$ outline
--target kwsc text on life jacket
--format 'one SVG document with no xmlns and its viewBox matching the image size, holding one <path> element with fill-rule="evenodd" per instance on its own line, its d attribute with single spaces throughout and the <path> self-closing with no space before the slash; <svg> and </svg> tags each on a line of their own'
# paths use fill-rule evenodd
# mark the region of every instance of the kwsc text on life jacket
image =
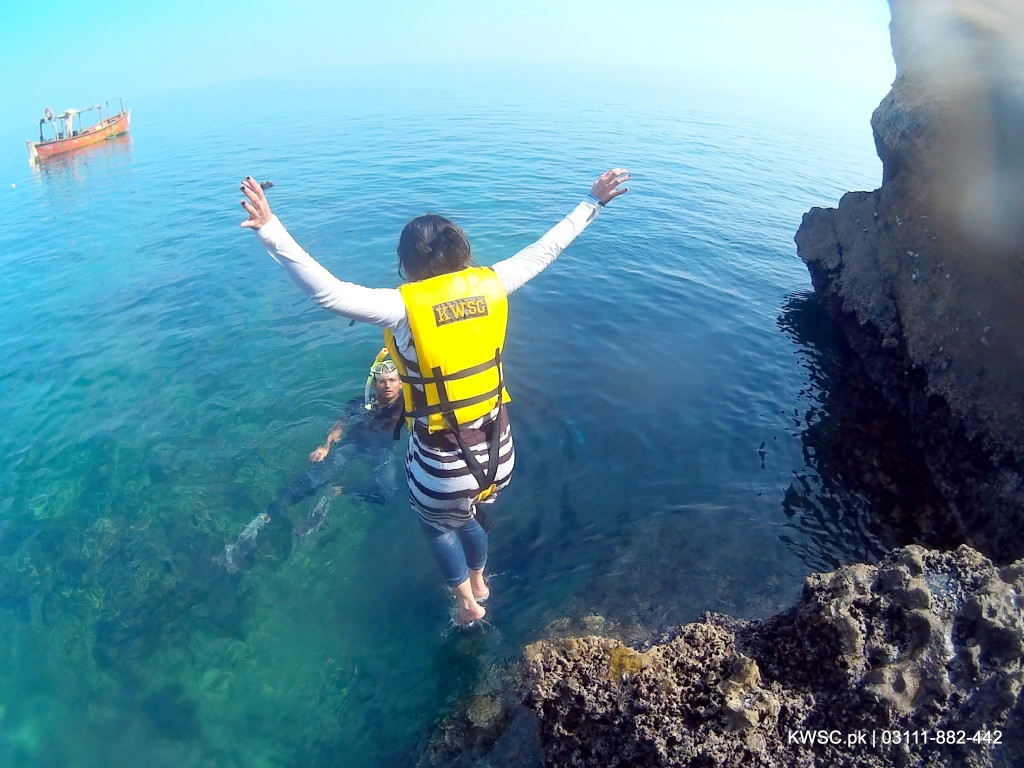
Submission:
<svg viewBox="0 0 1024 768">
<path fill-rule="evenodd" d="M 436 325 L 440 326 L 460 321 L 488 315 L 488 306 L 486 300 L 483 296 L 473 296 L 444 302 L 439 304 L 435 304 L 432 308 Z"/>
</svg>

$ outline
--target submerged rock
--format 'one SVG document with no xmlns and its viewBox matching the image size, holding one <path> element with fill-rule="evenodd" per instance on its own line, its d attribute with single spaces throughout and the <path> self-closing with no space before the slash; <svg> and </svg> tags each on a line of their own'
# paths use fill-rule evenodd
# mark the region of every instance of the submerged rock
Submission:
<svg viewBox="0 0 1024 768">
<path fill-rule="evenodd" d="M 999 749 L 1010 711 L 1020 705 L 1024 671 L 1024 560 L 1001 569 L 967 546 L 946 554 L 914 546 L 896 551 L 877 566 L 857 565 L 809 577 L 794 608 L 764 621 L 743 622 L 716 615 L 680 628 L 665 642 L 641 651 L 599 636 L 542 640 L 526 648 L 524 700 L 538 716 L 545 763 L 552 766 L 885 766 L 990 766 Z"/>
<path fill-rule="evenodd" d="M 1024 347 L 1018 337 L 1024 323 L 1024 81 L 1024 5 L 1016 0 L 890 0 L 897 80 L 872 117 L 876 147 L 883 164 L 882 187 L 872 192 L 851 192 L 843 197 L 837 209 L 811 209 L 796 235 L 799 256 L 807 263 L 818 298 L 837 322 L 878 389 L 907 418 L 932 479 L 947 503 L 946 514 L 959 539 L 1004 562 L 1024 556 L 1024 396 Z"/>
</svg>

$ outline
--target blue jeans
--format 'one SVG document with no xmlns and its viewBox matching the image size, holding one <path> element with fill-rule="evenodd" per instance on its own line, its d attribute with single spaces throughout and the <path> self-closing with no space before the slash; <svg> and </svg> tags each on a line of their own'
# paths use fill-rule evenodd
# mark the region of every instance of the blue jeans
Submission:
<svg viewBox="0 0 1024 768">
<path fill-rule="evenodd" d="M 448 586 L 454 588 L 469 578 L 469 570 L 479 570 L 484 568 L 487 559 L 488 535 L 473 517 L 471 520 L 459 528 L 443 532 L 421 521 L 420 524 L 436 561 Z"/>
</svg>

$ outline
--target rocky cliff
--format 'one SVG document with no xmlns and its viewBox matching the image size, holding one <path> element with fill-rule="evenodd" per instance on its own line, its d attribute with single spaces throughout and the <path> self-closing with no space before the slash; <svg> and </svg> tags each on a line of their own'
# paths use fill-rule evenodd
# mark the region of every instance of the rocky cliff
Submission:
<svg viewBox="0 0 1024 768">
<path fill-rule="evenodd" d="M 890 0 L 892 45 L 898 73 L 892 88 L 871 118 L 877 149 L 883 164 L 883 184 L 878 190 L 845 194 L 837 209 L 814 209 L 806 214 L 796 237 L 799 255 L 807 264 L 818 297 L 840 326 L 883 395 L 910 419 L 914 440 L 924 453 L 932 479 L 947 502 L 949 519 L 960 539 L 1005 562 L 1024 554 L 1024 351 L 1019 332 L 1024 326 L 1024 5 L 1017 0 Z"/>
<path fill-rule="evenodd" d="M 1021 717 L 1019 701 L 1024 675 L 1024 560 L 1000 569 L 969 547 L 942 554 L 914 546 L 896 551 L 878 566 L 854 565 L 829 574 L 810 576 L 795 607 L 765 621 L 740 622 L 716 616 L 682 627 L 664 642 L 639 651 L 613 639 L 597 636 L 544 640 L 526 648 L 526 701 L 538 715 L 545 765 L 570 766 L 738 766 L 761 767 L 874 766 L 991 766 L 997 754 L 1001 765 L 1018 765 L 1022 755 L 1005 752 Z"/>
</svg>

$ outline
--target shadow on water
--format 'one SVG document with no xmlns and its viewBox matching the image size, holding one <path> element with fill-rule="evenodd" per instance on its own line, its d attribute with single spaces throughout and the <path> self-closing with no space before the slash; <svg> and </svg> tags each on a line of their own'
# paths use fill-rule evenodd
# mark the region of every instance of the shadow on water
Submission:
<svg viewBox="0 0 1024 768">
<path fill-rule="evenodd" d="M 801 347 L 801 363 L 809 375 L 801 398 L 808 405 L 805 414 L 796 414 L 806 467 L 797 473 L 781 501 L 792 533 L 782 537 L 814 571 L 829 571 L 855 561 L 877 562 L 889 549 L 914 543 L 933 548 L 948 548 L 958 544 L 951 528 L 944 522 L 946 505 L 929 479 L 920 451 L 912 444 L 908 421 L 893 410 L 871 383 L 855 355 L 845 344 L 840 333 L 812 293 L 802 292 L 790 296 L 777 322 L 782 331 Z"/>
<path fill-rule="evenodd" d="M 418 768 L 473 768 L 480 765 L 501 765 L 510 768 L 539 768 L 543 763 L 536 717 L 521 704 L 518 684 L 521 662 L 521 654 L 504 655 L 494 629 L 472 629 L 453 632 L 435 653 L 435 666 L 441 680 L 447 681 L 438 690 L 439 700 L 445 701 L 445 712 L 410 756 L 409 765 Z"/>
<path fill-rule="evenodd" d="M 911 441 L 908 420 L 892 410 L 881 394 L 873 388 L 856 355 L 844 343 L 843 338 L 811 292 L 791 295 L 778 321 L 781 329 L 802 347 L 803 364 L 810 376 L 802 397 L 809 405 L 801 434 L 806 466 L 787 491 L 782 504 L 793 534 L 785 538 L 815 570 L 830 570 L 857 560 L 876 561 L 889 549 L 913 543 L 936 549 L 951 549 L 964 542 L 957 529 L 948 522 L 951 516 L 942 497 L 931 483 L 920 452 Z M 1001 730 L 1001 746 L 991 754 L 993 768 L 1020 767 L 1024 751 L 1024 698 L 1016 702 Z"/>
</svg>

